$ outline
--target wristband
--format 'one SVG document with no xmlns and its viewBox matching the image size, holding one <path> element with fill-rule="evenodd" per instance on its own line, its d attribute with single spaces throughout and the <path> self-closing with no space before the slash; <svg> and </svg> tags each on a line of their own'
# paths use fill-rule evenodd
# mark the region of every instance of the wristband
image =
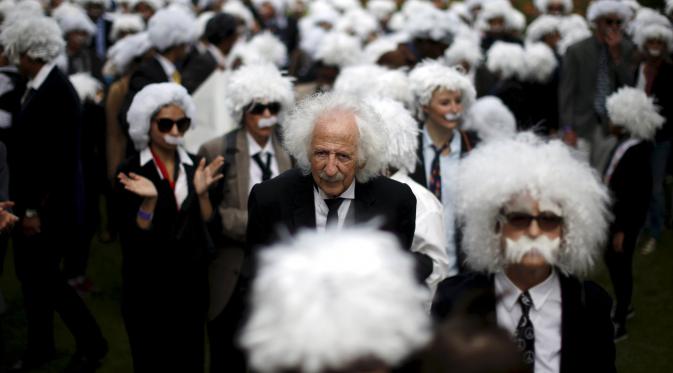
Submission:
<svg viewBox="0 0 673 373">
<path fill-rule="evenodd" d="M 152 220 L 153 216 L 153 213 L 141 210 L 140 208 L 137 213 L 137 216 L 142 220 L 148 221 Z"/>
</svg>

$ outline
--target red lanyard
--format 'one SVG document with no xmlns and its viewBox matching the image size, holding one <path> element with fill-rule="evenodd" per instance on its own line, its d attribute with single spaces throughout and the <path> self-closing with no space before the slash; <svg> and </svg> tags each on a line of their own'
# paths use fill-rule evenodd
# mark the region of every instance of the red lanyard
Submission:
<svg viewBox="0 0 673 373">
<path fill-rule="evenodd" d="M 175 188 L 175 181 L 170 178 L 165 165 L 163 161 L 158 157 L 154 151 L 150 148 L 151 153 L 155 162 L 161 173 L 164 179 L 168 181 L 171 189 L 174 190 Z"/>
</svg>

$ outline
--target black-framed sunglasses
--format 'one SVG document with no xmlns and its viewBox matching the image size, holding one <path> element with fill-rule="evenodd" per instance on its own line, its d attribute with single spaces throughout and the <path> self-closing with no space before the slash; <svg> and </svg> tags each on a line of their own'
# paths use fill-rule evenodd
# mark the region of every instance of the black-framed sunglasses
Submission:
<svg viewBox="0 0 673 373">
<path fill-rule="evenodd" d="M 605 24 L 609 26 L 615 25 L 620 26 L 623 24 L 623 20 L 618 18 L 605 18 Z"/>
<path fill-rule="evenodd" d="M 248 112 L 254 115 L 262 115 L 267 108 L 271 114 L 275 115 L 279 112 L 281 108 L 281 104 L 277 102 L 272 102 L 267 104 L 257 103 L 253 104 L 249 107 Z"/>
<path fill-rule="evenodd" d="M 511 212 L 503 215 L 507 223 L 514 228 L 518 230 L 524 230 L 529 228 L 533 220 L 535 220 L 542 231 L 552 231 L 561 227 L 563 223 L 563 218 L 552 213 L 543 212 L 536 216 L 530 214 L 518 212 Z"/>
<path fill-rule="evenodd" d="M 185 133 L 189 128 L 191 124 L 191 119 L 187 117 L 183 117 L 175 120 L 168 118 L 159 118 L 155 119 L 157 126 L 158 130 L 163 133 L 167 133 L 170 132 L 174 125 L 177 125 L 178 131 L 181 133 Z"/>
</svg>

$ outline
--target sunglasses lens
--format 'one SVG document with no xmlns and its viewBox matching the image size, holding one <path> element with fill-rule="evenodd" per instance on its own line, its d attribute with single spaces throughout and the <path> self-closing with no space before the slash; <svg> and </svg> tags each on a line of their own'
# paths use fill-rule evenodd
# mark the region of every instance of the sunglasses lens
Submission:
<svg viewBox="0 0 673 373">
<path fill-rule="evenodd" d="M 533 218 L 531 215 L 518 213 L 513 213 L 506 215 L 507 221 L 513 228 L 522 230 L 528 228 Z"/>
<path fill-rule="evenodd" d="M 272 115 L 276 115 L 280 110 L 281 105 L 277 102 L 273 102 L 267 105 L 269 111 Z"/>
<path fill-rule="evenodd" d="M 157 120 L 157 125 L 158 129 L 160 132 L 165 133 L 170 132 L 174 124 L 174 121 L 170 119 L 164 118 L 162 118 Z"/>
<path fill-rule="evenodd" d="M 250 109 L 249 112 L 252 114 L 257 115 L 261 115 L 268 109 L 271 114 L 273 115 L 277 114 L 280 110 L 281 105 L 277 102 L 271 102 L 273 103 L 265 104 L 267 105 L 258 103 L 253 105 Z"/>
<path fill-rule="evenodd" d="M 260 115 L 263 114 L 263 113 L 266 108 L 266 106 L 262 104 L 254 104 L 251 108 L 249 112 L 252 114 L 256 115 Z"/>
<path fill-rule="evenodd" d="M 186 118 L 182 118 L 177 121 L 176 120 L 177 127 L 178 125 L 178 130 L 180 133 L 184 133 L 185 132 L 189 129 L 191 122 L 190 118 L 184 117 Z"/>
<path fill-rule="evenodd" d="M 550 231 L 558 229 L 561 226 L 563 221 L 561 217 L 554 215 L 550 214 L 548 215 L 544 214 L 539 216 L 537 220 L 539 225 L 540 229 L 546 231 Z"/>
</svg>

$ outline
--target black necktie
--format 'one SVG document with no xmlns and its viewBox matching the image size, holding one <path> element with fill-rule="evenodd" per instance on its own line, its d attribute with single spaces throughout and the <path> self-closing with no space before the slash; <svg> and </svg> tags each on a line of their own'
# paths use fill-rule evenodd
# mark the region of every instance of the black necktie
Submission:
<svg viewBox="0 0 673 373">
<path fill-rule="evenodd" d="M 519 349 L 523 352 L 524 363 L 530 370 L 532 372 L 534 371 L 535 355 L 535 339 L 534 328 L 529 316 L 530 309 L 533 305 L 533 301 L 528 291 L 524 291 L 520 296 L 517 301 L 521 307 L 522 313 L 521 317 L 518 323 L 515 336 L 515 340 Z"/>
<path fill-rule="evenodd" d="M 431 166 L 430 180 L 428 186 L 430 187 L 428 188 L 441 202 L 441 184 L 440 161 L 440 156 L 442 152 L 448 148 L 449 145 L 447 141 L 442 147 L 438 149 L 434 145 L 430 145 L 435 153 L 432 161 Z"/>
<path fill-rule="evenodd" d="M 270 166 L 271 159 L 271 155 L 270 153 L 266 153 L 267 157 L 266 158 L 266 163 L 262 162 L 260 154 L 263 152 L 258 152 L 252 156 L 253 159 L 262 171 L 262 181 L 265 181 L 270 179 L 272 174 Z"/>
<path fill-rule="evenodd" d="M 336 225 L 338 222 L 338 210 L 340 206 L 343 201 L 343 198 L 334 198 L 332 199 L 326 199 L 324 200 L 328 207 L 328 211 L 326 223 L 326 228 L 332 225 Z"/>
</svg>

